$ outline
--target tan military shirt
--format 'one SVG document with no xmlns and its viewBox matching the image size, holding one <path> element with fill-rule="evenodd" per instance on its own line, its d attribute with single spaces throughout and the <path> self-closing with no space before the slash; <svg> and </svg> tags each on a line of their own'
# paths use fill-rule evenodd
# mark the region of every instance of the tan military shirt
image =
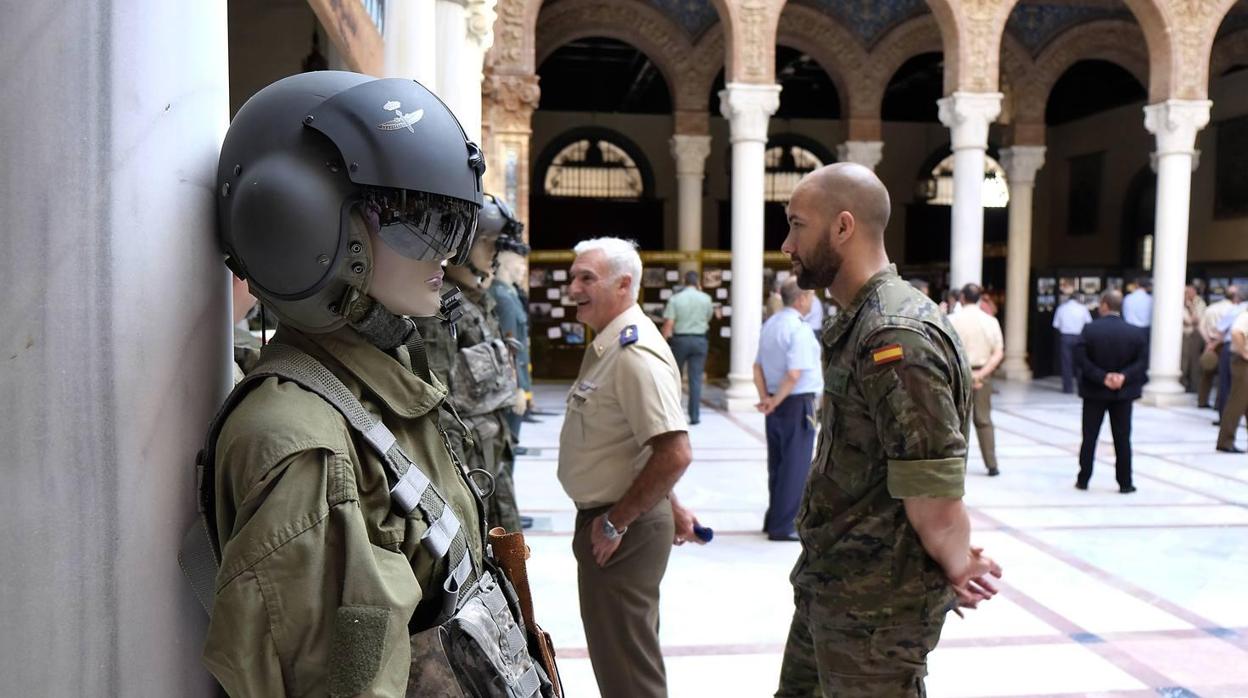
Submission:
<svg viewBox="0 0 1248 698">
<path fill-rule="evenodd" d="M 672 353 L 657 328 L 637 304 L 632 306 L 605 327 L 587 348 L 578 377 L 567 398 L 567 412 L 560 437 L 558 476 L 567 494 L 582 509 L 615 503 L 622 497 L 651 456 L 652 448 L 646 444 L 655 436 L 688 429 L 681 401 L 680 375 Z"/>
<path fill-rule="evenodd" d="M 826 625 L 879 627 L 932 622 L 945 614 L 955 597 L 940 565 L 928 555 L 904 511 L 902 499 L 914 497 L 960 498 L 963 494 L 971 405 L 971 377 L 955 332 L 937 306 L 889 268 L 872 277 L 824 333 L 824 396 L 819 439 L 796 524 L 804 548 L 790 579 L 798 591 L 811 595 Z"/>
<path fill-rule="evenodd" d="M 222 552 L 213 613 L 204 650 L 204 663 L 231 696 L 326 696 L 335 685 L 365 686 L 349 693 L 370 696 L 402 696 L 406 694 L 410 660 L 409 625 L 429 628 L 440 607 L 447 561 L 434 559 L 419 542 L 427 528 L 418 511 L 405 518 L 393 510 L 383 463 L 335 409 L 319 397 L 291 383 L 269 378 L 252 390 L 230 414 L 216 444 L 216 521 Z M 446 391 L 440 383 L 428 384 L 412 373 L 406 350 L 400 347 L 397 359 L 375 348 L 349 327 L 324 335 L 304 335 L 282 325 L 273 341 L 292 345 L 318 359 L 392 431 L 399 444 L 444 496 L 461 523 L 478 570 L 483 550 L 478 499 L 452 461 L 437 422 Z M 385 623 L 353 624 L 346 609 L 381 611 Z"/>
<path fill-rule="evenodd" d="M 968 362 L 973 369 L 986 365 L 993 353 L 1003 348 L 1003 338 L 1000 324 L 996 318 L 983 311 L 977 303 L 972 305 L 963 305 L 959 312 L 948 317 L 950 323 L 957 332 L 966 352 Z"/>
</svg>

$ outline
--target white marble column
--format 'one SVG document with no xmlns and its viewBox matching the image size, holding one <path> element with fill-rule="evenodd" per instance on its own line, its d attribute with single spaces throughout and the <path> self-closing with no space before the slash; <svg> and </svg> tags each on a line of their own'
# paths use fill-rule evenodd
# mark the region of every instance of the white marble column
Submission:
<svg viewBox="0 0 1248 698">
<path fill-rule="evenodd" d="M 730 83 L 719 93 L 722 115 L 729 120 L 732 149 L 732 273 L 731 302 L 732 310 L 729 377 L 729 385 L 726 396 L 729 411 L 749 411 L 757 402 L 757 393 L 753 383 L 753 363 L 757 350 L 763 303 L 764 201 L 765 148 L 769 118 L 779 106 L 780 86 Z"/>
<path fill-rule="evenodd" d="M 437 53 L 436 81 L 434 91 L 458 117 L 471 91 L 475 90 L 479 97 L 479 83 L 474 86 L 465 84 L 463 77 L 465 63 L 469 58 L 469 53 L 466 34 L 467 16 L 466 0 L 435 0 L 436 49 Z"/>
<path fill-rule="evenodd" d="M 482 89 L 485 56 L 493 43 L 493 26 L 497 15 L 495 11 L 497 0 L 468 0 L 466 7 L 465 29 L 466 33 L 465 59 L 461 66 L 461 78 L 465 88 L 459 108 L 453 108 L 470 140 L 478 144 L 482 144 Z"/>
<path fill-rule="evenodd" d="M 705 174 L 705 162 L 710 152 L 711 137 L 706 135 L 674 134 L 670 142 L 671 151 L 676 163 L 678 198 L 678 249 L 682 252 L 699 252 L 702 248 L 702 216 L 703 182 Z M 696 263 L 682 264 L 682 270 L 696 268 Z"/>
<path fill-rule="evenodd" d="M 1002 97 L 1001 93 L 982 93 L 956 92 L 938 101 L 940 121 L 950 129 L 955 162 L 954 171 L 954 199 L 951 215 L 951 246 L 950 277 L 951 285 L 956 288 L 968 283 L 982 284 L 983 233 L 983 186 L 988 129 L 1000 112 Z"/>
<path fill-rule="evenodd" d="M 397 2 L 387 2 L 385 6 L 385 21 L 384 74 L 388 77 L 395 77 L 415 79 L 430 90 L 437 91 L 437 81 L 438 51 L 435 0 L 402 0 Z"/>
<path fill-rule="evenodd" d="M 1009 189 L 1009 220 L 1006 293 L 1006 325 L 1004 375 L 1009 380 L 1031 380 L 1032 373 L 1027 362 L 1028 311 L 1033 212 L 1033 197 L 1036 173 L 1044 165 L 1045 147 L 1020 145 L 1002 150 L 1000 163 L 1005 170 Z"/>
<path fill-rule="evenodd" d="M 182 537 L 196 515 L 194 461 L 208 425 L 231 383 L 229 281 L 215 237 L 215 179 L 219 150 L 229 115 L 226 3 L 215 0 L 131 0 L 111 3 L 71 0 L 53 3 L 5 3 L 0 36 L 6 69 L 0 76 L 0 161 L 10 165 L 0 185 L 0 214 L 5 222 L 0 265 L 5 292 L 0 301 L 0 420 L 0 511 L 4 524 L 0 539 L 0 692 L 7 696 L 216 696 L 200 658 L 207 620 L 175 561 Z"/>
<path fill-rule="evenodd" d="M 839 162 L 850 162 L 862 165 L 873 170 L 882 158 L 884 143 L 880 141 L 847 141 L 837 146 L 837 157 Z"/>
<path fill-rule="evenodd" d="M 1183 300 L 1187 261 L 1192 167 L 1197 133 L 1210 119 L 1211 102 L 1203 100 L 1171 100 L 1144 107 L 1146 129 L 1157 137 L 1157 193 L 1153 280 L 1153 315 L 1151 324 L 1149 382 L 1145 387 L 1145 401 L 1149 404 L 1173 404 L 1187 402 L 1187 397 L 1180 382 Z"/>
</svg>

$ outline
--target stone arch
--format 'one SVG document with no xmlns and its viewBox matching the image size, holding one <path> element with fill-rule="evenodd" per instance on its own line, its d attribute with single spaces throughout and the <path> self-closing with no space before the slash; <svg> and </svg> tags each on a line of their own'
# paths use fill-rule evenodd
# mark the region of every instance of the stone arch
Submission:
<svg viewBox="0 0 1248 698">
<path fill-rule="evenodd" d="M 666 81 L 674 110 L 696 109 L 705 97 L 692 104 L 687 101 L 689 91 L 680 84 L 687 72 L 684 65 L 692 51 L 692 45 L 683 30 L 660 11 L 647 4 L 630 0 L 565 0 L 552 5 L 541 14 L 535 48 L 538 66 L 558 48 L 574 40 L 590 37 L 604 37 L 624 41 L 642 52 L 654 63 Z"/>
<path fill-rule="evenodd" d="M 1000 70 L 1000 90 L 1003 94 L 1002 109 L 997 121 L 1002 124 L 1010 124 L 1015 123 L 1020 92 L 1026 89 L 1027 81 L 1034 70 L 1034 64 L 1028 51 L 1016 38 L 1007 32 L 1002 39 Z"/>
<path fill-rule="evenodd" d="M 786 0 L 711 0 L 724 26 L 724 66 L 726 83 L 774 84 L 775 77 L 774 50 L 777 25 Z"/>
<path fill-rule="evenodd" d="M 790 4 L 783 9 L 778 23 L 776 43 L 791 47 L 811 56 L 829 76 L 837 90 L 842 118 L 848 117 L 861 89 L 861 81 L 853 81 L 851 77 L 860 73 L 862 68 L 867 65 L 867 55 L 853 35 L 828 15 L 805 6 Z"/>
<path fill-rule="evenodd" d="M 995 92 L 998 88 L 1001 45 L 1007 19 L 1018 0 L 1001 0 L 997 2 L 985 2 L 953 0 L 927 0 L 940 31 L 945 54 L 944 88 L 946 95 L 955 91 L 978 92 Z"/>
<path fill-rule="evenodd" d="M 689 99 L 696 98 L 698 102 L 697 111 L 706 112 L 706 101 L 720 69 L 724 69 L 727 77 L 726 63 L 727 39 L 722 21 L 708 30 L 695 46 L 686 63 L 688 72 L 682 84 L 686 85 L 690 91 Z"/>
<path fill-rule="evenodd" d="M 850 118 L 879 121 L 885 89 L 892 77 L 903 64 L 912 57 L 925 53 L 943 51 L 945 46 L 938 20 L 932 15 L 924 15 L 904 22 L 888 32 L 869 53 L 864 64 L 864 70 L 858 72 L 853 93 L 859 98 L 850 102 Z M 946 66 L 946 79 L 949 70 Z"/>
<path fill-rule="evenodd" d="M 1218 76 L 1237 63 L 1248 63 L 1248 29 L 1242 29 L 1220 39 L 1214 44 L 1210 64 L 1210 78 Z"/>
<path fill-rule="evenodd" d="M 1145 38 L 1140 26 L 1132 22 L 1121 20 L 1099 20 L 1077 26 L 1061 34 L 1036 58 L 1033 69 L 1027 77 L 1015 100 L 1015 121 L 1026 124 L 1044 124 L 1047 101 L 1053 86 L 1068 69 L 1080 60 L 1097 59 L 1112 62 L 1131 73 L 1143 85 L 1149 85 L 1150 57 L 1141 39 Z"/>
<path fill-rule="evenodd" d="M 506 75 L 534 75 L 536 70 L 535 57 L 537 18 L 543 4 L 542 0 L 498 0 L 495 9 L 494 42 L 487 53 L 486 62 L 495 73 Z"/>
<path fill-rule="evenodd" d="M 1156 103 L 1170 99 L 1198 100 L 1207 98 L 1211 57 L 1218 28 L 1236 0 L 1211 0 L 1204 2 L 1165 2 L 1161 0 L 1125 0 L 1143 30 L 1149 53 L 1149 102 Z"/>
</svg>

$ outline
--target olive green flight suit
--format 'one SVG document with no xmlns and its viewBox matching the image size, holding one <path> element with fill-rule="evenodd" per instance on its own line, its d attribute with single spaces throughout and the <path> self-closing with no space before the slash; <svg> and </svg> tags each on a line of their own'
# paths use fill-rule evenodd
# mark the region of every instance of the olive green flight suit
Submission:
<svg viewBox="0 0 1248 698">
<path fill-rule="evenodd" d="M 460 421 L 451 419 L 444 422 L 444 427 L 453 434 L 452 444 L 468 468 L 484 470 L 494 476 L 494 493 L 486 499 L 486 516 L 490 526 L 500 526 L 511 532 L 521 531 L 521 526 L 513 482 L 514 463 L 508 419 L 510 406 L 482 415 L 460 417 L 469 430 L 470 443 L 464 441 Z M 453 340 L 447 325 L 438 318 L 414 318 L 425 342 L 431 371 L 453 392 L 464 387 L 455 385 L 452 379 L 452 369 L 459 349 L 474 346 L 486 341 L 487 337 L 503 338 L 496 312 L 497 301 L 487 291 L 459 286 L 448 279 L 447 286 L 460 288 L 464 298 L 462 306 L 463 314 L 456 324 L 457 339 Z"/>
<path fill-rule="evenodd" d="M 960 498 L 963 492 L 971 410 L 971 376 L 958 337 L 935 304 L 900 278 L 892 266 L 872 277 L 823 335 L 825 375 L 821 433 L 797 522 L 803 550 L 791 576 L 797 607 L 786 647 L 777 696 L 880 698 L 922 696 L 927 654 L 936 646 L 946 612 L 952 608 L 956 597 L 940 565 L 927 554 L 904 511 L 903 497 Z"/>
<path fill-rule="evenodd" d="M 226 420 L 216 447 L 216 520 L 222 556 L 213 611 L 203 660 L 231 697 L 323 696 L 338 693 L 372 696 L 407 696 L 410 655 L 409 634 L 432 626 L 441 608 L 447 561 L 433 559 L 420 542 L 427 528 L 418 510 L 404 519 L 392 508 L 384 464 L 329 403 L 294 384 L 270 377 L 246 396 Z M 319 360 L 393 433 L 401 447 L 433 482 L 463 525 L 468 548 L 479 570 L 483 551 L 479 500 L 453 460 L 438 421 L 446 392 L 436 377 L 431 385 L 413 373 L 406 348 L 397 349 L 394 356 L 382 352 L 348 327 L 323 335 L 305 335 L 283 325 L 273 341 L 293 346 Z"/>
</svg>

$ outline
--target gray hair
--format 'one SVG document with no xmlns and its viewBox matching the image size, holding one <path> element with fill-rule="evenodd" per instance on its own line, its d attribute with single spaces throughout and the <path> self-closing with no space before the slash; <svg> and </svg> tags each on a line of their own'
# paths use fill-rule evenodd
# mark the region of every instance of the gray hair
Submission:
<svg viewBox="0 0 1248 698">
<path fill-rule="evenodd" d="M 573 248 L 574 253 L 578 256 L 597 250 L 604 254 L 611 275 L 609 280 L 615 280 L 626 274 L 630 276 L 632 297 L 637 298 L 640 292 L 642 272 L 642 264 L 638 251 L 637 245 L 634 241 L 611 237 L 602 237 L 582 241 Z"/>
<path fill-rule="evenodd" d="M 791 276 L 781 284 L 780 293 L 781 299 L 784 307 L 791 307 L 808 292 L 800 288 L 796 276 Z"/>
</svg>

